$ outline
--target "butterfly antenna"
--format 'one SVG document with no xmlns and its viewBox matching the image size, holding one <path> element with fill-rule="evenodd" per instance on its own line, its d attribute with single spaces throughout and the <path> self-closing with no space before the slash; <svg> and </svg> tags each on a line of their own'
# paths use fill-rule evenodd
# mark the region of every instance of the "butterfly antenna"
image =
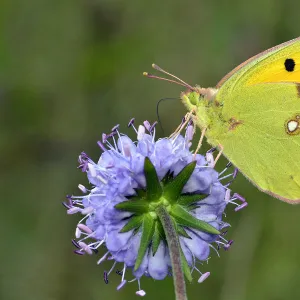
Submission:
<svg viewBox="0 0 300 300">
<path fill-rule="evenodd" d="M 171 77 L 177 80 L 183 84 L 187 87 L 193 90 L 195 89 L 190 85 L 178 77 L 168 72 L 157 65 L 156 64 L 152 64 L 152 68 Z"/>
<path fill-rule="evenodd" d="M 174 80 L 169 79 L 162 77 L 157 76 L 149 73 L 147 72 L 143 72 L 143 75 L 149 78 L 158 79 L 158 80 L 162 80 L 172 83 L 174 83 L 178 85 L 185 86 L 183 87 L 188 87 L 188 86 L 180 82 L 178 82 Z"/>
<path fill-rule="evenodd" d="M 172 74 L 164 70 L 155 64 L 152 64 L 152 67 L 156 70 L 165 74 L 177 80 L 168 79 L 168 78 L 161 77 L 151 74 L 147 73 L 149 72 L 144 72 L 143 75 L 149 78 L 157 79 L 167 81 L 171 83 L 175 83 L 175 84 L 183 86 L 190 89 L 191 90 L 195 91 L 195 88 L 190 85 L 184 81 Z"/>
</svg>

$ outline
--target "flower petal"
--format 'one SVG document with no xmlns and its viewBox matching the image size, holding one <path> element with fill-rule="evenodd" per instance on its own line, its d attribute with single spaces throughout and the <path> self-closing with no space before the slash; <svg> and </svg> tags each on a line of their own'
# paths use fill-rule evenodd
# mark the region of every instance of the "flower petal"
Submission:
<svg viewBox="0 0 300 300">
<path fill-rule="evenodd" d="M 149 274 L 153 279 L 160 280 L 164 279 L 167 276 L 168 272 L 168 265 L 166 259 L 166 248 L 163 242 L 161 242 L 155 255 L 153 257 L 152 248 L 150 251 L 148 257 L 149 257 L 148 270 Z"/>
</svg>

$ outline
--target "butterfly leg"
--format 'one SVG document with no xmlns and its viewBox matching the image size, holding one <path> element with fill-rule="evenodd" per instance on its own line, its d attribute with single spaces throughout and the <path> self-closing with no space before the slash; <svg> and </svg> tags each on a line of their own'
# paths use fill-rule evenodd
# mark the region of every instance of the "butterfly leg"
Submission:
<svg viewBox="0 0 300 300">
<path fill-rule="evenodd" d="M 215 147 L 209 150 L 206 154 L 206 160 L 209 167 L 214 168 L 216 164 L 223 152 L 223 147 L 224 146 L 220 145 L 217 147 L 220 149 L 218 154 L 216 158 L 214 160 L 213 153 L 213 152 L 217 150 L 217 148 Z"/>
<path fill-rule="evenodd" d="M 175 131 L 171 134 L 169 138 L 171 138 L 175 137 L 175 136 L 180 134 L 180 133 L 188 123 L 191 119 L 193 115 L 193 113 L 196 111 L 192 110 L 186 114 L 184 118 L 185 121 L 177 127 Z"/>
<path fill-rule="evenodd" d="M 223 152 L 224 149 L 222 145 L 219 144 L 218 147 L 220 149 L 218 154 L 215 160 L 214 161 L 213 167 L 215 167 L 215 166 L 217 162 L 221 156 Z"/>
<path fill-rule="evenodd" d="M 201 132 L 201 135 L 196 149 L 194 153 L 194 160 L 196 156 L 196 155 L 200 149 L 202 145 L 203 140 L 205 135 L 205 133 L 207 129 L 208 128 L 203 128 Z"/>
</svg>

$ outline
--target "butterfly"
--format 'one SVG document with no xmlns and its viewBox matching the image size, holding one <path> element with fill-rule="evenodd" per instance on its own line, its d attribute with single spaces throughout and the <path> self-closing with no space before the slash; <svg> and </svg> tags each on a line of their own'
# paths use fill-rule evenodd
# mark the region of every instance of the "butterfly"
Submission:
<svg viewBox="0 0 300 300">
<path fill-rule="evenodd" d="M 215 147 L 247 178 L 262 191 L 288 203 L 300 203 L 300 37 L 269 49 L 249 59 L 231 71 L 219 82 L 215 88 L 202 88 L 198 86 L 193 87 L 177 77 L 154 65 L 155 69 L 172 77 L 176 80 L 167 79 L 144 73 L 148 77 L 161 79 L 176 83 L 186 87 L 188 91 L 182 92 L 181 99 L 188 111 L 195 116 L 193 120 L 202 132 L 202 136 L 206 137 L 208 143 Z"/>
</svg>

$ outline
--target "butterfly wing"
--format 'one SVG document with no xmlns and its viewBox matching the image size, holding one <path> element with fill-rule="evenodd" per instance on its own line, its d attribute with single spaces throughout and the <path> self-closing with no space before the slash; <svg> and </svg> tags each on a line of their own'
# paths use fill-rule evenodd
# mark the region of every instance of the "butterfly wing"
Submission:
<svg viewBox="0 0 300 300">
<path fill-rule="evenodd" d="M 242 88 L 246 85 L 249 85 L 257 83 L 270 82 L 299 82 L 300 76 L 300 37 L 271 48 L 247 60 L 238 66 L 225 76 L 221 80 L 217 85 L 217 89 L 222 87 L 223 91 L 228 89 L 231 90 L 237 88 Z M 295 62 L 293 70 L 291 67 L 293 63 L 291 59 Z"/>
<path fill-rule="evenodd" d="M 248 178 L 260 189 L 282 200 L 292 203 L 300 203 L 300 38 L 291 41 L 266 51 L 243 64 L 227 75 L 219 84 L 219 90 L 216 97 L 217 102 L 222 105 L 222 120 L 230 120 L 233 124 L 227 132 L 215 137 L 215 142 L 223 146 L 224 155 Z"/>
</svg>

